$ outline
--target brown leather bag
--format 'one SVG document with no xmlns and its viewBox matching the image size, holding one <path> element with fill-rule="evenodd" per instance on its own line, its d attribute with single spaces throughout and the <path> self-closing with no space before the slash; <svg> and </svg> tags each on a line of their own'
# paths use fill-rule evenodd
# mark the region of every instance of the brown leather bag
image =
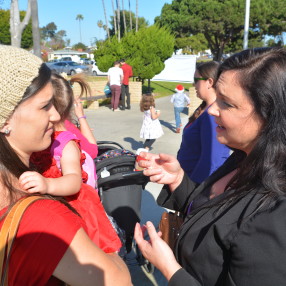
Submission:
<svg viewBox="0 0 286 286">
<path fill-rule="evenodd" d="M 44 199 L 44 197 L 38 196 L 31 196 L 20 200 L 13 206 L 7 215 L 2 226 L 0 234 L 0 277 L 1 281 L 0 286 L 8 286 L 8 271 L 10 254 L 13 243 L 23 214 L 29 205 L 37 200 Z M 5 265 L 4 263 L 5 260 Z"/>
<path fill-rule="evenodd" d="M 174 251 L 175 244 L 177 237 L 178 237 L 180 228 L 183 223 L 183 219 L 182 215 L 178 212 L 174 212 L 164 212 L 161 217 L 161 219 L 159 225 L 159 229 L 162 233 L 162 234 L 161 238 L 168 244 L 173 251 Z"/>
</svg>

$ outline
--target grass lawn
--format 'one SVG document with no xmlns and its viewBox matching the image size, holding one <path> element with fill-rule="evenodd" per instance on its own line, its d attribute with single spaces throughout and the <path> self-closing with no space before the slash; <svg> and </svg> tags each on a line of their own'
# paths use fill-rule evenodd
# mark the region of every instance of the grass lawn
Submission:
<svg viewBox="0 0 286 286">
<path fill-rule="evenodd" d="M 192 83 L 174 82 L 154 81 L 150 81 L 150 85 L 151 91 L 156 97 L 157 98 L 171 95 L 175 92 L 174 90 L 177 85 L 180 84 L 184 86 L 186 91 L 188 91 L 190 86 L 192 87 Z M 107 83 L 107 77 L 105 76 L 87 76 L 87 81 L 106 81 Z M 143 94 L 148 93 L 148 80 L 145 80 L 143 85 L 142 88 L 142 92 Z"/>
<path fill-rule="evenodd" d="M 174 92 L 175 94 L 175 89 L 178 84 L 180 84 L 184 86 L 186 91 L 189 91 L 189 87 L 192 86 L 192 83 L 174 82 L 155 81 L 151 81 L 150 84 L 151 91 L 156 97 L 157 98 L 172 95 Z M 143 94 L 148 92 L 148 83 L 147 79 L 144 83 L 144 84 L 142 87 L 142 92 Z"/>
</svg>

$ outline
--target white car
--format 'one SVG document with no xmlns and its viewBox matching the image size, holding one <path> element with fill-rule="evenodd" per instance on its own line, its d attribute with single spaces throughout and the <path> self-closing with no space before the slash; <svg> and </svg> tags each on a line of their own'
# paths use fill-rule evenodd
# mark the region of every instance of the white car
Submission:
<svg viewBox="0 0 286 286">
<path fill-rule="evenodd" d="M 103 72 L 99 70 L 98 66 L 97 66 L 95 61 L 92 65 L 92 74 L 95 76 L 107 76 L 108 73 L 107 72 Z"/>
</svg>

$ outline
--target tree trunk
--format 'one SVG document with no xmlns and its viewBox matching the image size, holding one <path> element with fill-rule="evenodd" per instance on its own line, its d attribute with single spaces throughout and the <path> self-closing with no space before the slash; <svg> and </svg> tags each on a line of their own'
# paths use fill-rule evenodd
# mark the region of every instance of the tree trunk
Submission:
<svg viewBox="0 0 286 286">
<path fill-rule="evenodd" d="M 138 0 L 136 0 L 136 33 L 138 30 Z"/>
<path fill-rule="evenodd" d="M 10 13 L 10 27 L 11 41 L 11 45 L 20 48 L 21 46 L 22 33 L 29 21 L 31 16 L 31 0 L 28 1 L 28 4 L 26 13 L 24 18 L 22 22 L 20 20 L 20 13 L 19 9 L 18 0 L 11 0 Z"/>
<path fill-rule="evenodd" d="M 41 58 L 41 54 L 40 37 L 40 33 L 38 15 L 38 5 L 37 0 L 31 0 L 31 7 L 32 25 L 33 41 L 33 45 L 34 55 L 35 55 Z"/>
<path fill-rule="evenodd" d="M 127 31 L 126 22 L 125 12 L 124 7 L 124 0 L 122 0 L 122 12 L 123 16 L 124 28 L 124 33 L 128 32 Z"/>
<path fill-rule="evenodd" d="M 129 10 L 130 24 L 130 31 L 131 31 L 133 27 L 132 26 L 132 16 L 131 9 L 130 0 L 129 1 Z"/>
<path fill-rule="evenodd" d="M 113 13 L 114 17 L 113 19 L 114 21 L 114 26 L 115 36 L 117 33 L 117 24 L 116 15 L 114 7 L 114 2 L 115 1 L 111 0 L 112 4 Z"/>
<path fill-rule="evenodd" d="M 119 0 L 116 0 L 117 8 L 117 19 L 118 29 L 117 27 L 118 31 L 118 40 L 120 43 L 121 35 L 120 23 L 121 25 L 120 20 L 120 5 Z"/>
<path fill-rule="evenodd" d="M 105 1 L 103 0 L 102 0 L 103 10 L 104 8 L 104 13 L 106 24 L 106 30 L 108 37 L 108 39 L 110 39 L 110 35 L 108 25 L 108 21 L 106 11 L 105 5 Z"/>
</svg>

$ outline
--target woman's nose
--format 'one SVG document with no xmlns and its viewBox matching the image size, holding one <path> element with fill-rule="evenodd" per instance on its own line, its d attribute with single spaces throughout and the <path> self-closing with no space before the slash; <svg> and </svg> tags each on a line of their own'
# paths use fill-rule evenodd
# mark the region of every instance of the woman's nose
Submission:
<svg viewBox="0 0 286 286">
<path fill-rule="evenodd" d="M 61 118 L 60 115 L 54 106 L 55 105 L 53 105 L 50 111 L 51 111 L 51 120 L 52 122 L 56 122 L 60 121 Z"/>
<path fill-rule="evenodd" d="M 210 105 L 210 106 L 208 110 L 208 113 L 213 116 L 219 116 L 219 111 L 217 101 L 216 101 L 214 102 Z"/>
</svg>

